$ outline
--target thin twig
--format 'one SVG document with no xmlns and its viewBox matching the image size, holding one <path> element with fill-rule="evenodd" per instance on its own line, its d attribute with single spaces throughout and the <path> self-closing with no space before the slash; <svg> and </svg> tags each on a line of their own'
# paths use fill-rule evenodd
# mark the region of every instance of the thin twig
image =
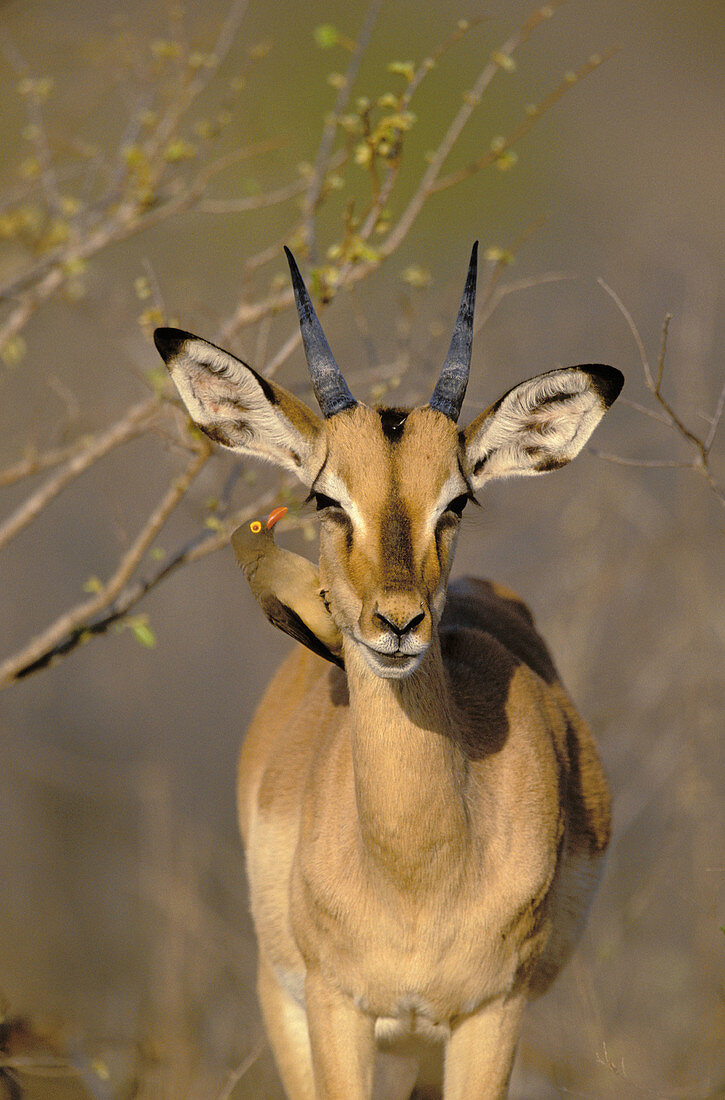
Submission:
<svg viewBox="0 0 725 1100">
<path fill-rule="evenodd" d="M 407 110 L 415 94 L 426 77 L 436 67 L 440 60 L 472 30 L 490 18 L 489 16 L 479 16 L 459 21 L 455 31 L 430 54 L 423 61 L 415 72 L 402 97 L 402 108 Z"/>
<path fill-rule="evenodd" d="M 307 185 L 304 180 L 298 180 L 276 189 L 237 199 L 203 199 L 198 204 L 198 208 L 202 213 L 217 214 L 242 213 L 266 208 L 280 204 L 304 192 Z"/>
<path fill-rule="evenodd" d="M 78 477 L 94 463 L 119 445 L 144 432 L 149 426 L 150 420 L 159 409 L 159 397 L 153 396 L 136 404 L 117 422 L 86 445 L 84 449 L 74 454 L 59 471 L 50 478 L 34 493 L 24 501 L 0 527 L 0 549 L 4 546 L 39 515 L 42 510 L 72 481 Z"/>
<path fill-rule="evenodd" d="M 0 347 L 6 345 L 27 323 L 36 310 L 65 283 L 70 269 L 80 262 L 86 262 L 106 246 L 137 234 L 189 208 L 199 201 L 209 180 L 228 165 L 230 158 L 224 158 L 203 169 L 181 195 L 174 195 L 146 210 L 146 197 L 136 196 L 121 201 L 117 188 L 106 194 L 94 208 L 82 212 L 86 223 L 83 238 L 74 232 L 68 244 L 54 251 L 28 272 L 3 288 L 3 297 L 10 298 L 24 294 L 0 330 Z M 207 86 L 228 53 L 248 5 L 248 0 L 236 0 L 230 8 L 207 64 L 199 69 L 155 126 L 144 147 L 154 183 L 158 185 L 168 165 L 164 155 L 168 144 L 186 112 Z M 251 209 L 285 200 L 274 197 L 271 203 L 257 202 Z M 232 155 L 231 160 L 247 155 L 247 150 Z M 119 164 L 125 164 L 122 148 L 119 152 Z M 122 178 L 128 179 L 127 169 Z"/>
<path fill-rule="evenodd" d="M 62 203 L 55 171 L 53 164 L 53 159 L 42 109 L 40 98 L 31 87 L 25 96 L 25 104 L 28 120 L 28 132 L 36 153 L 41 185 L 49 209 L 57 214 L 62 210 Z M 2 49 L 8 63 L 14 70 L 17 76 L 30 82 L 30 68 L 17 47 L 5 30 L 2 35 Z"/>
<path fill-rule="evenodd" d="M 7 686 L 14 680 L 37 668 L 46 666 L 56 652 L 60 654 L 68 651 L 83 640 L 89 631 L 93 632 L 90 625 L 96 616 L 112 605 L 119 597 L 158 533 L 210 457 L 212 447 L 204 441 L 185 469 L 173 482 L 135 540 L 121 559 L 113 576 L 90 598 L 61 616 L 19 652 L 0 665 L 0 688 Z"/>
<path fill-rule="evenodd" d="M 566 95 L 571 88 L 604 64 L 618 52 L 618 47 L 613 47 L 602 55 L 591 58 L 579 68 L 563 79 L 527 116 L 514 130 L 491 150 L 467 166 L 436 181 L 431 187 L 431 194 L 455 186 L 500 159 L 503 154 L 522 139 L 542 117 Z"/>
<path fill-rule="evenodd" d="M 638 351 L 646 382 L 649 389 L 654 392 L 655 388 L 645 347 L 637 327 L 630 313 L 618 295 L 606 282 L 603 278 L 599 277 L 596 281 L 614 302 L 619 311 L 625 319 Z"/>
<path fill-rule="evenodd" d="M 393 230 L 387 236 L 380 250 L 386 255 L 390 255 L 405 237 L 417 218 L 427 199 L 434 190 L 443 166 L 475 109 L 492 81 L 501 70 L 498 61 L 492 59 L 484 67 L 471 90 L 464 97 L 464 102 L 456 114 L 438 147 L 429 160 L 428 166 L 419 185 Z M 528 38 L 538 25 L 566 1 L 555 2 L 535 11 L 517 31 L 492 56 L 511 56 Z"/>
<path fill-rule="evenodd" d="M 248 0 L 236 0 L 229 9 L 215 44 L 208 56 L 206 65 L 199 67 L 193 78 L 172 100 L 165 114 L 157 124 L 147 145 L 146 150 L 150 158 L 155 159 L 166 146 L 176 131 L 181 119 L 208 85 L 226 58 L 232 46 L 248 6 Z"/>
<path fill-rule="evenodd" d="M 492 311 L 488 309 L 497 284 L 506 269 L 510 261 L 517 253 L 548 221 L 548 216 L 540 216 L 527 225 L 521 234 L 516 238 L 512 244 L 494 264 L 490 273 L 489 277 L 480 294 L 480 315 L 484 324 Z"/>
<path fill-rule="evenodd" d="M 710 427 L 706 437 L 702 439 L 688 428 L 670 403 L 661 392 L 666 354 L 668 332 L 671 315 L 666 313 L 663 323 L 660 350 L 657 364 L 656 379 L 653 375 L 642 339 L 633 318 L 617 294 L 603 279 L 599 278 L 598 283 L 612 300 L 625 320 L 639 352 L 646 387 L 652 394 L 662 412 L 647 409 L 633 402 L 628 402 L 630 407 L 664 424 L 677 432 L 680 436 L 695 452 L 695 457 L 689 462 L 662 460 L 636 459 L 605 453 L 592 448 L 592 453 L 611 462 L 623 465 L 656 468 L 679 468 L 690 469 L 704 477 L 715 497 L 725 506 L 725 493 L 710 469 L 710 453 L 725 404 L 725 385 L 720 393 L 713 416 L 709 421 Z"/>
<path fill-rule="evenodd" d="M 597 457 L 615 464 L 633 467 L 654 468 L 691 469 L 692 463 L 673 460 L 643 459 L 630 458 L 602 451 L 594 447 L 588 447 L 589 451 Z"/>
<path fill-rule="evenodd" d="M 266 377 L 270 378 L 274 376 L 282 365 L 284 364 L 295 349 L 301 342 L 301 334 L 298 327 L 292 333 L 273 357 L 266 365 L 263 372 Z"/>
<path fill-rule="evenodd" d="M 148 523 L 131 550 L 124 558 L 112 581 L 93 599 L 83 603 L 57 619 L 54 624 L 20 651 L 0 665 L 0 690 L 18 680 L 51 664 L 70 653 L 93 636 L 103 634 L 114 624 L 125 617 L 148 593 L 180 568 L 190 565 L 225 547 L 234 529 L 253 516 L 265 513 L 280 496 L 277 491 L 267 493 L 220 521 L 218 529 L 201 531 L 142 579 L 119 586 L 118 579 L 122 572 L 127 581 L 130 575 L 125 565 L 133 553 L 134 569 L 142 557 L 134 550 L 140 539 L 144 538 L 144 553 L 159 530 L 156 524 L 150 538 L 145 537 L 151 528 Z M 190 481 L 182 487 L 182 494 L 189 488 Z"/>
<path fill-rule="evenodd" d="M 316 255 L 315 226 L 315 215 L 322 193 L 325 178 L 330 166 L 330 159 L 337 130 L 338 121 L 345 109 L 364 54 L 369 44 L 383 0 L 371 0 L 351 56 L 344 79 L 339 89 L 333 109 L 323 129 L 305 201 L 304 231 L 309 258 L 314 263 Z"/>
<path fill-rule="evenodd" d="M 442 57 L 459 42 L 471 30 L 486 18 L 482 16 L 465 22 L 457 27 L 456 31 L 419 65 L 401 98 L 400 112 L 408 111 L 415 95 L 426 77 L 433 71 Z M 366 214 L 358 235 L 362 241 L 368 241 L 376 228 L 381 214 L 387 205 L 399 175 L 402 157 L 398 155 L 390 166 L 377 190 L 374 200 Z"/>
<path fill-rule="evenodd" d="M 620 397 L 619 403 L 633 409 L 638 412 L 670 428 L 674 427 L 669 418 L 655 410 L 640 404 L 629 399 Z"/>
<path fill-rule="evenodd" d="M 263 1039 L 260 1039 L 253 1049 L 237 1068 L 229 1073 L 227 1081 L 216 1100 L 231 1100 L 232 1095 L 235 1088 L 239 1081 L 247 1074 L 254 1064 L 258 1061 L 265 1049 L 267 1044 Z"/>
<path fill-rule="evenodd" d="M 547 272 L 540 275 L 510 281 L 492 288 L 493 293 L 489 293 L 487 303 L 480 313 L 475 325 L 476 332 L 485 325 L 502 302 L 507 296 L 550 283 L 576 279 L 576 275 L 566 272 Z M 512 249 L 505 250 L 513 255 Z"/>
<path fill-rule="evenodd" d="M 725 383 L 724 383 L 719 396 L 713 416 L 710 423 L 710 428 L 704 442 L 705 450 L 709 453 L 712 447 L 723 413 L 725 406 Z"/>
<path fill-rule="evenodd" d="M 88 438 L 81 438 L 66 446 L 39 453 L 30 447 L 25 458 L 0 471 L 0 487 L 6 487 L 44 470 L 57 466 L 67 461 L 84 450 L 88 445 Z"/>
</svg>

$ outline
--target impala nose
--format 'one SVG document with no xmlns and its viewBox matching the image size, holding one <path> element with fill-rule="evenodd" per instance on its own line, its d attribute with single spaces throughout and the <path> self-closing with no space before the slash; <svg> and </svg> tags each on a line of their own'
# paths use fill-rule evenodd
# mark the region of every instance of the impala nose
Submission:
<svg viewBox="0 0 725 1100">
<path fill-rule="evenodd" d="M 374 621 L 384 629 L 392 631 L 400 640 L 405 635 L 413 631 L 425 619 L 425 612 L 421 609 L 411 616 L 407 611 L 396 611 L 388 608 L 384 613 L 376 606 L 373 615 Z"/>
</svg>

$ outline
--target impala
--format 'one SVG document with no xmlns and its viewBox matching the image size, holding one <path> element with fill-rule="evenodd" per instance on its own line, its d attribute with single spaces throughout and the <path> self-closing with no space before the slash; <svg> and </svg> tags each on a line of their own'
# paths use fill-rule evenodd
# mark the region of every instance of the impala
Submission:
<svg viewBox="0 0 725 1100">
<path fill-rule="evenodd" d="M 611 827 L 608 788 L 592 737 L 570 701 L 527 608 L 512 592 L 480 579 L 448 583 L 462 511 L 489 479 L 541 473 L 564 465 L 578 453 L 622 387 L 622 374 L 610 366 L 590 365 L 553 370 L 517 385 L 460 431 L 457 425 L 470 367 L 476 275 L 475 244 L 450 349 L 429 403 L 415 409 L 371 408 L 353 397 L 334 359 L 294 259 L 287 251 L 308 367 L 322 419 L 291 393 L 226 352 L 184 331 L 159 329 L 155 340 L 194 422 L 220 445 L 294 471 L 314 499 L 321 518 L 319 570 L 327 607 L 342 636 L 344 671 L 299 647 L 280 667 L 257 710 L 240 756 L 239 807 L 259 949 L 258 990 L 269 1040 L 290 1100 L 401 1100 L 413 1094 L 465 1100 L 506 1096 L 525 1002 L 548 988 L 577 941 L 599 877 Z"/>
</svg>

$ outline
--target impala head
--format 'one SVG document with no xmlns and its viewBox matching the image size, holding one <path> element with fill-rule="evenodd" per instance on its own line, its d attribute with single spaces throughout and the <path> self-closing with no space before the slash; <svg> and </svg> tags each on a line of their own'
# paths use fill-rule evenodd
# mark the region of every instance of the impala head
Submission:
<svg viewBox="0 0 725 1100">
<path fill-rule="evenodd" d="M 307 361 L 322 419 L 292 394 L 221 349 L 178 329 L 158 329 L 154 338 L 193 421 L 210 437 L 224 447 L 290 468 L 309 489 L 321 517 L 320 574 L 332 614 L 349 645 L 358 644 L 373 672 L 384 678 L 404 678 L 420 664 L 442 611 L 461 515 L 466 504 L 486 481 L 499 477 L 538 474 L 567 464 L 581 449 L 623 385 L 622 373 L 609 366 L 589 365 L 554 370 L 517 385 L 460 432 L 457 423 L 468 380 L 472 343 L 477 250 L 475 245 L 448 355 L 429 403 L 416 409 L 372 409 L 353 397 L 335 361 L 294 260 L 287 250 Z"/>
</svg>

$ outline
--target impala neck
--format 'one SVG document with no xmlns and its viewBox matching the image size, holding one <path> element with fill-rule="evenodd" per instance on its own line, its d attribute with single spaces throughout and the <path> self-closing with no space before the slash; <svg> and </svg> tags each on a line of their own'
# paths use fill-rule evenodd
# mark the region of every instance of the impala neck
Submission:
<svg viewBox="0 0 725 1100">
<path fill-rule="evenodd" d="M 345 647 L 345 660 L 350 694 L 353 760 L 356 798 L 363 846 L 373 861 L 384 866 L 389 875 L 410 884 L 435 876 L 440 862 L 451 864 L 466 845 L 468 821 L 464 799 L 466 765 L 456 740 L 450 700 L 437 637 L 433 641 L 419 669 L 404 680 L 390 680 L 375 676 L 356 647 Z"/>
</svg>

